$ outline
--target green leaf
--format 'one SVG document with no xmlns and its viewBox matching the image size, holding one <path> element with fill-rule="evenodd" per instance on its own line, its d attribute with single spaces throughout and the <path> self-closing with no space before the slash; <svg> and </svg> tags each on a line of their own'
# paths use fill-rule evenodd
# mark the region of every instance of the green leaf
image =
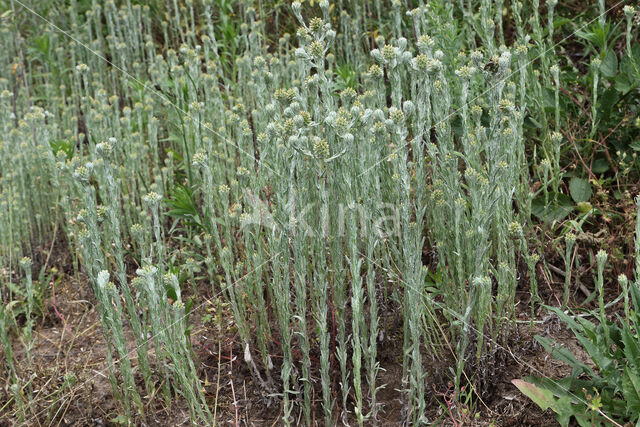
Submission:
<svg viewBox="0 0 640 427">
<path fill-rule="evenodd" d="M 519 379 L 515 379 L 511 381 L 519 390 L 533 401 L 544 411 L 550 408 L 555 412 L 556 408 L 555 399 L 552 392 L 548 390 L 540 388 L 534 384 Z"/>
<path fill-rule="evenodd" d="M 640 140 L 637 140 L 630 144 L 629 147 L 633 149 L 635 151 L 640 151 Z"/>
<path fill-rule="evenodd" d="M 633 335 L 628 325 L 625 325 L 622 331 L 622 340 L 624 344 L 624 354 L 630 366 L 635 369 L 640 369 L 640 344 L 636 338 Z"/>
<path fill-rule="evenodd" d="M 625 93 L 632 89 L 635 83 L 634 79 L 630 77 L 627 73 L 620 73 L 615 79 L 615 89 L 620 92 Z"/>
<path fill-rule="evenodd" d="M 525 118 L 524 122 L 524 126 L 531 129 L 540 129 L 543 127 L 541 123 L 536 120 L 533 116 L 529 115 L 528 114 Z"/>
<path fill-rule="evenodd" d="M 614 107 L 621 97 L 621 93 L 613 87 L 610 87 L 605 90 L 600 99 L 600 102 L 598 108 L 598 116 L 601 122 L 605 122 L 609 120 L 611 114 L 615 112 Z"/>
<path fill-rule="evenodd" d="M 540 196 L 532 201 L 532 214 L 542 221 L 547 222 L 559 221 L 567 217 L 572 212 L 574 204 L 569 196 L 561 193 L 549 193 L 548 200 L 548 206 L 546 205 L 544 196 Z M 554 196 L 557 197 L 557 206 L 554 206 Z"/>
<path fill-rule="evenodd" d="M 71 160 L 74 154 L 75 147 L 73 142 L 70 140 L 53 140 L 49 142 L 53 154 L 56 156 L 59 151 L 64 153 L 67 160 Z"/>
<path fill-rule="evenodd" d="M 630 413 L 635 414 L 636 420 L 640 411 L 640 377 L 633 371 L 629 367 L 625 367 L 622 378 L 623 395 L 626 401 L 627 409 Z"/>
<path fill-rule="evenodd" d="M 604 76 L 608 78 L 612 78 L 617 75 L 618 63 L 618 59 L 614 51 L 610 50 L 607 53 L 600 67 L 600 70 Z"/>
<path fill-rule="evenodd" d="M 605 172 L 609 170 L 610 166 L 610 165 L 606 159 L 602 158 L 596 158 L 591 169 L 593 173 L 600 174 Z"/>
<path fill-rule="evenodd" d="M 590 183 L 586 179 L 574 177 L 570 181 L 569 189 L 571 197 L 576 203 L 584 202 L 589 201 L 592 195 L 592 189 Z"/>
</svg>

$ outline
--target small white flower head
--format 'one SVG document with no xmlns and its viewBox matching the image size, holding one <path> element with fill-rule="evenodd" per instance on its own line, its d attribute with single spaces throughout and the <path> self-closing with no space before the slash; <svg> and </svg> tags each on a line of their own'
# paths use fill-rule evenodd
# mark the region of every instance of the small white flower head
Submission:
<svg viewBox="0 0 640 427">
<path fill-rule="evenodd" d="M 565 236 L 565 244 L 572 247 L 575 243 L 576 242 L 576 238 L 575 234 L 571 233 L 567 233 Z"/>
<path fill-rule="evenodd" d="M 506 72 L 510 65 L 511 59 L 511 53 L 507 50 L 502 53 L 499 58 L 498 61 L 499 70 L 503 72 Z"/>
<path fill-rule="evenodd" d="M 628 279 L 626 275 L 624 274 L 620 274 L 617 279 L 622 288 L 626 288 L 628 285 Z"/>
<path fill-rule="evenodd" d="M 157 268 L 152 265 L 148 264 L 143 267 L 136 270 L 137 275 L 145 278 L 149 278 L 154 276 L 157 272 Z"/>
<path fill-rule="evenodd" d="M 208 157 L 205 151 L 201 150 L 199 151 L 193 155 L 192 161 L 192 165 L 197 167 L 201 167 L 204 168 L 208 166 Z"/>
<path fill-rule="evenodd" d="M 20 266 L 25 270 L 29 270 L 31 268 L 32 262 L 31 258 L 27 257 L 23 257 L 19 262 Z"/>
<path fill-rule="evenodd" d="M 420 54 L 413 59 L 413 68 L 420 71 L 425 71 L 425 72 L 429 69 L 431 61 L 431 60 L 428 56 L 424 54 Z"/>
<path fill-rule="evenodd" d="M 417 45 L 420 52 L 421 53 L 425 54 L 430 52 L 435 43 L 433 39 L 428 35 L 424 34 L 425 35 L 421 35 L 418 39 Z"/>
<path fill-rule="evenodd" d="M 394 124 L 398 125 L 404 122 L 405 118 L 405 117 L 404 113 L 400 110 L 392 106 L 389 110 L 389 117 L 392 121 Z"/>
<path fill-rule="evenodd" d="M 522 236 L 523 232 L 522 225 L 517 222 L 513 221 L 515 222 L 511 222 L 508 226 L 509 233 L 517 237 L 518 237 Z"/>
<path fill-rule="evenodd" d="M 335 30 L 331 29 L 330 29 L 326 31 L 326 39 L 328 44 L 332 44 L 337 34 Z M 327 59 L 329 62 L 333 62 L 333 59 L 330 59 L 329 56 L 333 54 L 328 54 L 330 55 L 327 55 Z"/>
<path fill-rule="evenodd" d="M 296 95 L 296 90 L 293 88 L 289 89 L 279 89 L 274 92 L 274 96 L 284 107 L 293 101 Z"/>
<path fill-rule="evenodd" d="M 482 288 L 490 287 L 491 285 L 491 279 L 487 276 L 481 276 L 479 277 L 474 277 L 472 281 L 473 286 L 477 288 L 477 287 Z"/>
<path fill-rule="evenodd" d="M 598 57 L 596 57 L 592 59 L 591 64 L 594 69 L 599 69 L 602 63 L 602 60 Z"/>
<path fill-rule="evenodd" d="M 555 131 L 551 134 L 550 138 L 551 142 L 555 145 L 557 145 L 561 143 L 563 139 L 563 137 L 562 133 Z"/>
<path fill-rule="evenodd" d="M 141 238 L 143 233 L 143 228 L 140 224 L 136 223 L 131 226 L 130 231 L 132 235 L 133 236 L 137 239 Z"/>
<path fill-rule="evenodd" d="M 89 69 L 89 67 L 85 64 L 83 63 L 76 66 L 76 69 L 79 73 L 84 74 L 88 73 Z"/>
<path fill-rule="evenodd" d="M 304 48 L 296 48 L 294 51 L 294 56 L 299 59 L 304 60 L 308 60 L 311 58 L 310 56 Z"/>
<path fill-rule="evenodd" d="M 251 352 L 250 351 L 250 347 L 248 343 L 246 343 L 244 351 L 244 358 L 245 362 L 250 363 L 252 360 Z"/>
<path fill-rule="evenodd" d="M 294 1 L 291 6 L 294 13 L 294 14 L 299 15 L 300 15 L 301 9 L 301 2 L 299 1 Z"/>
<path fill-rule="evenodd" d="M 226 184 L 223 184 L 218 187 L 218 192 L 222 195 L 226 195 L 229 193 L 230 189 Z"/>
<path fill-rule="evenodd" d="M 547 158 L 546 158 L 542 160 L 540 164 L 540 167 L 543 171 L 547 173 L 550 171 L 551 167 L 551 163 L 549 159 Z"/>
<path fill-rule="evenodd" d="M 415 111 L 415 104 L 410 100 L 408 100 L 403 103 L 403 110 L 404 114 L 408 117 L 413 115 Z"/>
<path fill-rule="evenodd" d="M 78 181 L 83 184 L 87 184 L 89 183 L 90 173 L 90 169 L 85 166 L 80 166 L 75 169 L 75 170 L 73 174 L 74 179 L 78 180 Z"/>
<path fill-rule="evenodd" d="M 333 121 L 333 126 L 336 131 L 337 135 L 344 135 L 350 129 L 350 123 L 348 115 L 347 117 L 347 112 L 341 109 L 339 113 Z"/>
<path fill-rule="evenodd" d="M 469 56 L 472 62 L 475 66 L 479 68 L 481 65 L 483 61 L 484 56 L 481 51 L 477 50 L 475 50 L 471 52 Z"/>
<path fill-rule="evenodd" d="M 390 64 L 396 59 L 398 55 L 397 48 L 394 47 L 390 45 L 386 45 L 382 48 L 381 53 L 382 57 L 385 62 Z"/>
<path fill-rule="evenodd" d="M 608 256 L 607 252 L 601 249 L 601 250 L 598 251 L 596 255 L 596 260 L 599 266 L 603 266 L 606 263 Z"/>
<path fill-rule="evenodd" d="M 309 30 L 314 33 L 318 35 L 324 27 L 324 23 L 322 19 L 318 17 L 313 17 L 309 23 Z"/>
<path fill-rule="evenodd" d="M 409 51 L 403 51 L 400 57 L 400 62 L 402 63 L 409 64 L 411 63 L 413 58 L 413 54 Z"/>
<path fill-rule="evenodd" d="M 441 50 L 436 50 L 434 53 L 434 59 L 439 60 L 437 61 L 442 61 L 442 60 L 444 57 L 444 52 Z"/>
<path fill-rule="evenodd" d="M 473 116 L 474 121 L 479 122 L 481 118 L 483 112 L 482 107 L 476 104 L 471 107 L 472 118 Z"/>
<path fill-rule="evenodd" d="M 165 273 L 162 279 L 163 280 L 163 284 L 168 285 L 173 285 L 174 278 L 176 280 L 177 280 L 177 276 L 173 273 L 172 272 L 168 272 L 166 273 Z"/>
<path fill-rule="evenodd" d="M 465 65 L 456 70 L 455 73 L 457 76 L 463 79 L 469 79 L 475 74 L 476 70 L 476 68 L 472 66 L 467 66 Z"/>
<path fill-rule="evenodd" d="M 316 41 L 311 42 L 308 49 L 308 52 L 311 57 L 316 59 L 321 58 L 324 54 L 324 46 L 322 42 L 318 40 L 314 40 Z"/>
<path fill-rule="evenodd" d="M 150 205 L 151 206 L 158 206 L 158 205 L 162 199 L 161 195 L 153 191 L 151 191 L 142 198 L 144 202 Z"/>
<path fill-rule="evenodd" d="M 399 51 L 403 51 L 406 49 L 407 43 L 408 43 L 406 38 L 402 37 L 401 37 L 397 40 L 398 48 L 401 50 Z"/>
<path fill-rule="evenodd" d="M 377 63 L 382 64 L 385 62 L 384 58 L 380 50 L 376 48 L 376 49 L 371 50 L 370 54 L 374 59 Z"/>
<path fill-rule="evenodd" d="M 102 205 L 98 205 L 96 209 L 96 215 L 99 222 L 101 222 L 105 220 L 107 218 L 108 212 L 106 207 Z"/>
<path fill-rule="evenodd" d="M 320 159 L 328 158 L 330 154 L 330 149 L 327 141 L 315 136 L 313 146 L 313 155 Z"/>
<path fill-rule="evenodd" d="M 560 69 L 558 65 L 556 64 L 554 64 L 554 65 L 550 67 L 550 71 L 556 81 L 558 81 L 560 72 Z"/>
<path fill-rule="evenodd" d="M 357 94 L 355 90 L 349 87 L 345 89 L 340 93 L 340 97 L 343 103 L 349 104 L 353 101 Z"/>
<path fill-rule="evenodd" d="M 349 133 L 347 133 L 343 135 L 343 139 L 346 144 L 352 144 L 354 140 L 354 138 L 353 134 Z"/>
<path fill-rule="evenodd" d="M 109 276 L 110 278 L 108 271 L 104 270 L 103 270 L 98 273 L 97 278 L 97 282 L 98 286 L 102 289 L 104 289 L 109 281 Z"/>
<path fill-rule="evenodd" d="M 105 142 L 98 143 L 95 148 L 96 148 L 96 153 L 101 157 L 104 159 L 108 159 L 110 156 L 113 150 L 113 148 L 110 142 L 104 141 Z"/>
<path fill-rule="evenodd" d="M 504 98 L 499 101 L 498 108 L 501 112 L 509 113 L 514 111 L 515 107 L 514 103 L 509 99 L 505 98 Z"/>
<path fill-rule="evenodd" d="M 381 79 L 384 75 L 384 73 L 381 67 L 376 64 L 372 64 L 369 69 L 368 72 L 369 76 L 370 76 L 375 79 Z"/>
<path fill-rule="evenodd" d="M 627 5 L 623 7 L 623 11 L 627 19 L 631 19 L 635 13 L 635 10 L 633 6 L 631 5 Z"/>
</svg>

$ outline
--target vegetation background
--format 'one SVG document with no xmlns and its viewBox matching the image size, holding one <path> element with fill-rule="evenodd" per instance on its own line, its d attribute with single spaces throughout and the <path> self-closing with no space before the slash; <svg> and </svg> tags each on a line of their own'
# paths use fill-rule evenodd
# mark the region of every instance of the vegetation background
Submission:
<svg viewBox="0 0 640 427">
<path fill-rule="evenodd" d="M 635 425 L 640 419 L 640 227 L 638 198 L 640 135 L 640 52 L 637 11 L 630 1 L 392 0 L 284 0 L 52 1 L 0 0 L 0 380 L 0 425 L 216 425 Z"/>
</svg>

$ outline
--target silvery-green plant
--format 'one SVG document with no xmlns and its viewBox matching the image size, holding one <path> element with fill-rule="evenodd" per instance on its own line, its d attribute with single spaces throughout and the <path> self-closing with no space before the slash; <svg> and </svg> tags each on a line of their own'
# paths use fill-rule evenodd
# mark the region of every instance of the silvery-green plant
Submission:
<svg viewBox="0 0 640 427">
<path fill-rule="evenodd" d="M 31 350 L 33 349 L 34 343 L 32 333 L 34 322 L 32 315 L 34 307 L 34 284 L 32 278 L 32 273 L 31 271 L 32 263 L 31 259 L 27 257 L 23 257 L 20 261 L 20 265 L 24 272 L 25 276 L 24 283 L 26 296 L 25 313 L 25 325 L 23 329 L 24 334 L 25 350 L 30 363 L 32 362 L 32 357 Z"/>
<path fill-rule="evenodd" d="M 562 301 L 562 305 L 563 309 L 566 308 L 568 303 L 570 294 L 571 276 L 572 269 L 573 263 L 573 249 L 575 245 L 576 241 L 576 236 L 572 233 L 568 233 L 565 237 L 565 253 L 564 257 L 565 263 L 565 279 L 563 297 Z"/>
<path fill-rule="evenodd" d="M 82 16 L 72 7 L 55 16 L 76 42 L 50 27 L 44 31 L 50 47 L 25 70 L 14 69 L 27 83 L 13 87 L 14 74 L 1 73 L 0 105 L 11 114 L 0 116 L 0 194 L 0 267 L 11 270 L 36 241 L 60 227 L 76 257 L 77 270 L 86 272 L 97 298 L 113 297 L 97 309 L 118 310 L 114 300 L 125 302 L 119 311 L 134 332 L 139 367 L 149 396 L 155 391 L 154 374 L 162 375 L 164 399 L 172 400 L 172 389 L 185 397 L 193 422 L 212 422 L 197 380 L 196 362 L 186 337 L 184 291 L 198 301 L 196 265 L 201 254 L 213 294 L 229 303 L 245 362 L 265 393 L 283 398 L 284 423 L 313 423 L 313 396 L 321 395 L 323 424 L 379 422 L 380 348 L 389 343 L 389 332 L 378 311 L 397 301 L 402 325 L 402 383 L 408 423 L 426 423 L 427 379 L 434 365 L 452 362 L 445 343 L 457 350 L 449 372 L 458 391 L 466 380 L 486 382 L 498 342 L 506 343 L 512 330 L 519 258 L 528 262 L 532 312 L 538 304 L 535 255 L 530 256 L 525 237 L 532 206 L 524 124 L 527 116 L 541 123 L 535 132 L 541 140 L 543 195 L 546 207 L 555 202 L 560 184 L 561 125 L 560 90 L 563 78 L 554 52 L 556 0 L 547 0 L 547 18 L 540 16 L 539 2 L 510 2 L 507 16 L 504 1 L 408 1 L 372 2 L 318 1 L 320 16 L 306 19 L 312 7 L 294 1 L 290 11 L 278 7 L 270 20 L 270 1 L 235 3 L 237 22 L 217 15 L 213 1 L 158 4 L 165 17 L 148 7 L 110 1 L 93 5 Z M 9 71 L 21 48 L 11 37 L 0 37 L 2 68 Z M 119 325 L 105 310 L 101 315 L 116 358 L 120 359 Z M 178 186 L 192 192 L 193 209 L 177 220 L 175 204 Z M 114 393 L 135 395 L 123 371 L 119 380 L 113 371 Z M 98 288 L 97 279 L 103 270 L 115 278 L 117 293 Z M 505 16 L 515 18 L 514 46 L 505 47 Z M 553 121 L 546 116 L 546 87 L 555 89 Z M 283 19 L 300 25 L 294 35 L 281 33 Z M 192 289 L 186 292 L 172 271 L 185 272 Z M 625 8 L 629 55 L 633 9 Z M 131 289 L 128 279 L 133 263 L 141 267 Z M 236 33 L 230 41 L 221 27 L 226 21 Z M 594 66 L 594 106 L 599 82 Z M 180 297 L 169 304 L 167 290 Z M 272 24 L 280 40 L 273 46 Z"/>
<path fill-rule="evenodd" d="M 109 282 L 109 274 L 105 269 L 97 274 L 97 286 L 99 293 L 96 295 L 101 306 L 100 313 L 105 335 L 107 342 L 109 370 L 109 375 L 112 382 L 112 386 L 116 386 L 114 361 L 112 353 L 115 351 L 118 357 L 118 362 L 123 383 L 115 389 L 114 393 L 122 396 L 122 403 L 125 409 L 125 413 L 130 417 L 131 403 L 141 414 L 143 410 L 143 404 L 140 396 L 137 391 L 132 369 L 128 354 L 122 322 L 123 313 L 119 293 L 113 282 Z"/>
</svg>

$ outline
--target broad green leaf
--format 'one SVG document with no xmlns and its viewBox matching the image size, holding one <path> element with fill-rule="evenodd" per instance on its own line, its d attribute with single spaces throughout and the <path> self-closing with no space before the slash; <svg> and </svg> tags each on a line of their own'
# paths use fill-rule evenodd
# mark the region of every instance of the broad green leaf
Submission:
<svg viewBox="0 0 640 427">
<path fill-rule="evenodd" d="M 548 199 L 548 205 L 545 205 L 545 200 L 543 195 L 535 199 L 532 203 L 532 214 L 544 222 L 548 222 L 559 221 L 567 217 L 572 212 L 574 204 L 569 196 L 561 193 L 550 193 Z M 554 195 L 556 195 L 558 200 L 557 206 L 554 206 Z"/>
<path fill-rule="evenodd" d="M 621 93 L 625 93 L 632 89 L 634 85 L 635 80 L 626 73 L 620 73 L 615 79 L 615 89 Z"/>
<path fill-rule="evenodd" d="M 598 117 L 601 122 L 606 122 L 614 111 L 615 110 L 614 105 L 619 101 L 621 97 L 621 93 L 613 87 L 607 88 L 599 99 L 598 113 Z"/>
<path fill-rule="evenodd" d="M 604 173 L 610 169 L 610 165 L 606 159 L 602 158 L 596 158 L 594 162 L 592 168 L 592 172 L 598 174 Z"/>
<path fill-rule="evenodd" d="M 592 191 L 590 183 L 586 179 L 574 177 L 570 181 L 569 189 L 571 197 L 576 203 L 585 202 L 589 200 L 592 195 Z"/>
<path fill-rule="evenodd" d="M 605 77 L 611 78 L 615 77 L 617 73 L 618 63 L 618 59 L 614 51 L 610 50 L 605 57 L 600 67 L 600 70 Z"/>
<path fill-rule="evenodd" d="M 557 412 L 555 399 L 552 392 L 548 390 L 540 388 L 534 384 L 518 379 L 510 381 L 524 394 L 532 400 L 544 411 L 550 408 L 556 412 Z"/>
</svg>

